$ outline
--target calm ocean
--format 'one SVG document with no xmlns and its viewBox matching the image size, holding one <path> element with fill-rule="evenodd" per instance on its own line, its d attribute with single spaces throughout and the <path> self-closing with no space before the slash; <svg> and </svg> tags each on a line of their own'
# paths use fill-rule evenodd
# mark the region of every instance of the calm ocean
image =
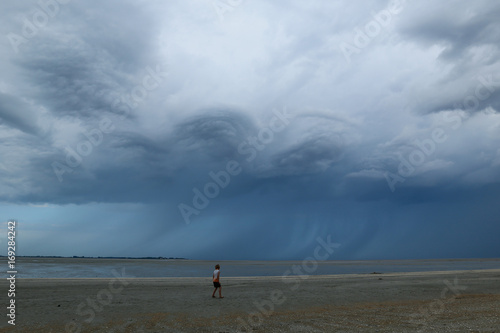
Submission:
<svg viewBox="0 0 500 333">
<path fill-rule="evenodd" d="M 114 270 L 121 272 L 124 268 L 125 275 L 133 277 L 210 277 L 216 263 L 220 263 L 223 276 L 228 277 L 251 276 L 280 276 L 294 265 L 302 265 L 302 261 L 219 261 L 181 260 L 135 259 L 53 258 L 28 258 L 18 257 L 16 261 L 17 278 L 112 278 Z M 442 259 L 438 260 L 392 260 L 370 261 L 319 261 L 316 269 L 311 265 L 309 270 L 313 270 L 309 275 L 348 274 L 356 273 L 367 274 L 375 272 L 381 273 L 400 272 L 494 269 L 500 268 L 500 259 Z"/>
</svg>

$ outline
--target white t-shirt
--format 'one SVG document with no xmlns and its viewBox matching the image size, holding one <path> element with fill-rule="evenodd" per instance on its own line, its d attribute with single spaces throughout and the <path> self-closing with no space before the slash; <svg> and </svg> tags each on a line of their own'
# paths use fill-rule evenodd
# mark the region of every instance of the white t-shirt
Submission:
<svg viewBox="0 0 500 333">
<path fill-rule="evenodd" d="M 218 275 L 220 271 L 221 270 L 218 269 L 214 270 L 213 275 L 213 280 L 215 283 L 217 279 L 218 282 Z"/>
</svg>

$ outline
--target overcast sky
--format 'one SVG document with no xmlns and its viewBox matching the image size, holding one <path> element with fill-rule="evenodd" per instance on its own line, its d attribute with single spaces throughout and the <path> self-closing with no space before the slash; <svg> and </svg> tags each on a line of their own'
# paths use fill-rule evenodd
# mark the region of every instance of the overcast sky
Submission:
<svg viewBox="0 0 500 333">
<path fill-rule="evenodd" d="M 17 255 L 160 256 L 200 259 L 302 259 L 312 255 L 318 236 L 341 245 L 330 259 L 363 259 L 500 257 L 500 204 L 500 3 L 496 1 L 290 1 L 284 2 L 267 0 L 119 1 L 1 1 L 0 6 L 0 216 L 5 230 L 0 246 L 6 252 L 7 219 L 17 219 Z"/>
</svg>

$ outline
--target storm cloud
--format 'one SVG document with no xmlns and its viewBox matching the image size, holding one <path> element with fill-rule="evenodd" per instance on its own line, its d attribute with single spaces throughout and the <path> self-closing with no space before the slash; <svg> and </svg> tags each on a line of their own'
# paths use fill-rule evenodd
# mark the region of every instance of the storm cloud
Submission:
<svg viewBox="0 0 500 333">
<path fill-rule="evenodd" d="M 226 2 L 222 0 L 176 1 L 68 1 L 48 0 L 1 4 L 0 101 L 0 209 L 2 222 L 15 217 L 19 222 L 19 255 L 169 256 L 199 259 L 301 259 L 311 255 L 317 237 L 328 235 L 340 246 L 334 259 L 473 257 L 498 257 L 500 248 L 495 237 L 500 230 L 500 109 L 500 5 L 495 1 L 373 1 L 369 3 L 292 1 L 285 5 L 269 1 Z"/>
</svg>

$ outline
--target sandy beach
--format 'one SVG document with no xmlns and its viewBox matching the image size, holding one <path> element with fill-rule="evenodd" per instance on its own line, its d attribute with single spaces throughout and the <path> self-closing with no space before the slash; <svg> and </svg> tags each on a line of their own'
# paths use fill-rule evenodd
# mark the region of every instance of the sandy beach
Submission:
<svg viewBox="0 0 500 333">
<path fill-rule="evenodd" d="M 234 332 L 243 331 L 254 332 L 500 332 L 500 270 L 375 274 L 360 274 L 325 276 L 255 277 L 221 278 L 224 299 L 210 297 L 213 290 L 210 278 L 124 278 L 119 275 L 112 279 L 20 279 L 16 281 L 16 327 L 9 325 L 5 315 L 0 325 L 0 332 Z M 0 285 L 5 290 L 9 290 L 5 279 Z"/>
</svg>

